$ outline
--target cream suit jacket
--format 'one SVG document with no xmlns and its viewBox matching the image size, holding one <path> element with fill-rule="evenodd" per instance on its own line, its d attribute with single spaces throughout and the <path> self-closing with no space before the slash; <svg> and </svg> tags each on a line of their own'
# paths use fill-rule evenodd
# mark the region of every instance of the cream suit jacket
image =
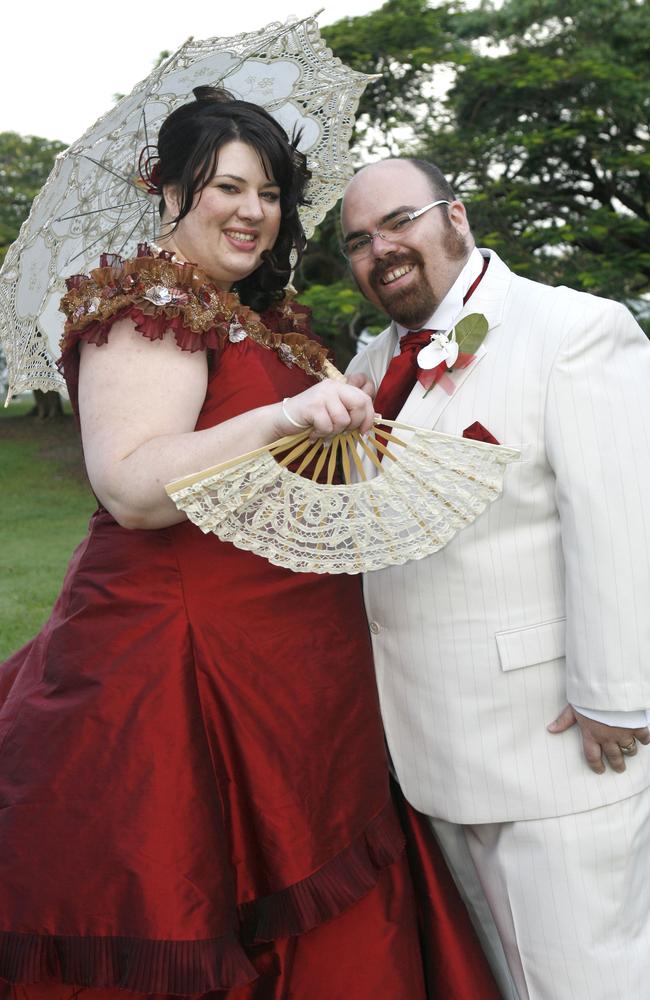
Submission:
<svg viewBox="0 0 650 1000">
<path fill-rule="evenodd" d="M 473 365 L 450 374 L 456 388 L 451 396 L 437 385 L 427 396 L 417 383 L 398 419 L 458 436 L 477 419 L 503 444 L 521 449 L 521 460 L 507 467 L 503 495 L 442 550 L 425 559 L 367 574 L 365 590 L 383 716 L 391 755 L 406 796 L 421 812 L 455 822 L 475 823 L 537 818 L 581 811 L 630 796 L 650 784 L 650 748 L 641 747 L 623 774 L 594 775 L 585 764 L 577 725 L 559 736 L 545 730 L 567 701 L 590 708 L 629 710 L 650 707 L 650 343 L 624 306 L 563 287 L 551 288 L 514 275 L 494 252 L 485 275 L 463 313 L 484 313 L 490 329 Z M 378 385 L 394 353 L 398 334 L 392 324 L 352 364 L 349 371 L 367 371 Z"/>
</svg>

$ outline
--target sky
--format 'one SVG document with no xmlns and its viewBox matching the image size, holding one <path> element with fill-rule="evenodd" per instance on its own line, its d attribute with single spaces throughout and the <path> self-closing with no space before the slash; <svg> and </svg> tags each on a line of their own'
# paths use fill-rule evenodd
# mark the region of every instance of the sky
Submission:
<svg viewBox="0 0 650 1000">
<path fill-rule="evenodd" d="M 11 4 L 11 17 L 6 17 L 3 29 L 3 57 L 0 63 L 0 132 L 11 131 L 71 143 L 112 106 L 114 93 L 127 93 L 149 73 L 162 49 L 173 51 L 191 36 L 198 40 L 216 36 L 225 37 L 260 29 L 273 20 L 283 22 L 290 16 L 305 16 L 319 11 L 318 0 L 307 6 L 304 0 L 221 0 L 192 0 L 188 3 L 157 0 L 125 4 L 86 0 L 65 0 L 38 6 L 26 0 Z M 317 18 L 321 27 L 347 16 L 358 16 L 380 7 L 384 0 L 320 0 L 324 11 Z"/>
</svg>

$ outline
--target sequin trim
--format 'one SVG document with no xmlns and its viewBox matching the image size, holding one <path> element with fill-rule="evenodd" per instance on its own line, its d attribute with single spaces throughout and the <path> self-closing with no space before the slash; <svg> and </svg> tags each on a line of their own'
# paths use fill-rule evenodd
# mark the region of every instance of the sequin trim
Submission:
<svg viewBox="0 0 650 1000">
<path fill-rule="evenodd" d="M 324 379 L 324 364 L 327 359 L 327 350 L 304 334 L 308 331 L 308 311 L 290 302 L 275 305 L 261 316 L 242 304 L 236 294 L 218 289 L 204 272 L 192 264 L 177 262 L 166 250 L 155 253 L 144 243 L 138 249 L 138 256 L 126 261 L 115 255 L 102 255 L 99 267 L 87 275 L 75 275 L 67 280 L 68 290 L 59 306 L 67 317 L 60 348 L 63 354 L 80 339 L 102 344 L 106 342 L 110 328 L 118 319 L 133 313 L 139 314 L 137 328 L 151 339 L 160 339 L 171 328 L 180 349 L 193 351 L 221 347 L 233 329 L 238 329 L 264 348 L 276 351 L 285 364 L 296 365 L 313 377 Z"/>
</svg>

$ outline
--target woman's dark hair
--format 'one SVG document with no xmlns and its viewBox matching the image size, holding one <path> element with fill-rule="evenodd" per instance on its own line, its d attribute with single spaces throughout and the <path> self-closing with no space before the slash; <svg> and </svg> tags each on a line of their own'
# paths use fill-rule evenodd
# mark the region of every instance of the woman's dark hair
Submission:
<svg viewBox="0 0 650 1000">
<path fill-rule="evenodd" d="M 193 89 L 195 100 L 180 107 L 170 114 L 161 127 L 158 138 L 158 160 L 155 171 L 157 188 L 162 191 L 163 185 L 172 184 L 178 188 L 180 206 L 174 225 L 189 213 L 195 198 L 209 182 L 214 174 L 219 150 L 230 141 L 242 141 L 256 150 L 266 173 L 280 187 L 281 224 L 274 248 L 263 252 L 261 265 L 253 273 L 237 283 L 236 288 L 243 303 L 261 312 L 274 301 L 282 300 L 291 272 L 291 253 L 294 249 L 299 262 L 307 243 L 298 213 L 299 206 L 306 203 L 305 188 L 310 176 L 304 155 L 296 149 L 301 133 L 294 133 L 291 140 L 279 123 L 260 106 L 236 99 L 226 90 L 203 86 Z M 166 204 L 161 197 L 161 216 Z"/>
</svg>

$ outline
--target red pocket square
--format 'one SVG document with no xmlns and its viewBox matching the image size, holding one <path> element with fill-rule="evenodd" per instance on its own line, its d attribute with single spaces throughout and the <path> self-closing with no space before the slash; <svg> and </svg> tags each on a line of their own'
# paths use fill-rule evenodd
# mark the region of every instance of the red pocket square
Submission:
<svg viewBox="0 0 650 1000">
<path fill-rule="evenodd" d="M 493 444 L 499 444 L 499 442 L 480 422 L 476 421 L 465 429 L 462 436 L 465 438 Z"/>
</svg>

